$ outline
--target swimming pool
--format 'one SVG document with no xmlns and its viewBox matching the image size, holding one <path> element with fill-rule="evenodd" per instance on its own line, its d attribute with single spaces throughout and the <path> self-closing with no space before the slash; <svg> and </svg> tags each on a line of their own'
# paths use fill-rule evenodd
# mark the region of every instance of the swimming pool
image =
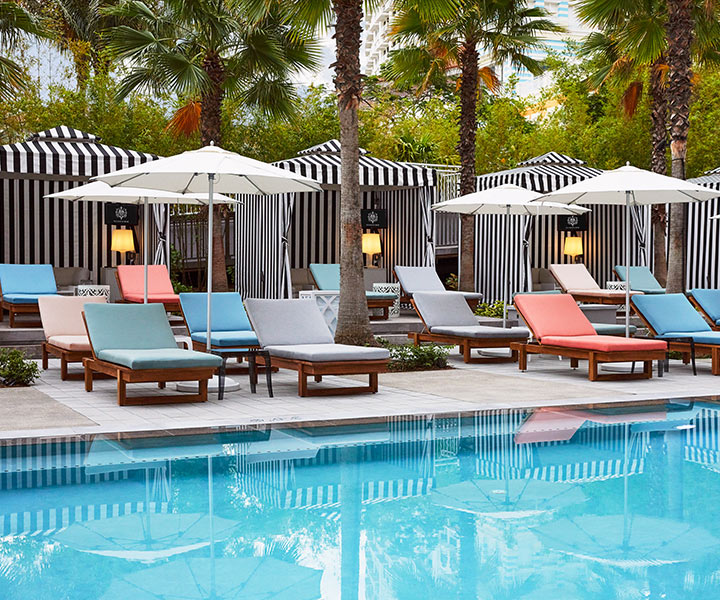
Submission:
<svg viewBox="0 0 720 600">
<path fill-rule="evenodd" d="M 40 444 L 7 443 L 0 448 L 0 598 L 6 600 L 285 599 L 289 600 L 382 599 L 561 599 L 662 598 L 667 599 L 720 598 L 720 404 L 679 401 L 657 405 L 594 410 L 557 408 L 379 420 L 372 423 L 318 427 L 300 426 L 168 436 L 113 435 L 50 441 Z"/>
</svg>

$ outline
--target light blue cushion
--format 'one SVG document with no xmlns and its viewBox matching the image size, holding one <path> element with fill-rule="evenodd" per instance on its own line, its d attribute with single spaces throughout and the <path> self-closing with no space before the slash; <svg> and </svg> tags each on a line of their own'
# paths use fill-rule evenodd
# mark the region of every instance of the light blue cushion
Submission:
<svg viewBox="0 0 720 600">
<path fill-rule="evenodd" d="M 224 332 L 253 331 L 246 313 L 240 293 L 232 292 L 224 293 L 211 293 L 211 332 Z M 181 293 L 179 295 L 181 307 L 191 336 L 196 332 L 206 333 L 207 327 L 207 293 Z"/>
<path fill-rule="evenodd" d="M 2 298 L 6 301 L 15 304 L 37 304 L 39 296 L 53 296 L 58 294 L 53 293 L 43 294 L 26 294 L 16 293 L 4 294 L 3 292 Z"/>
<path fill-rule="evenodd" d="M 115 349 L 128 350 L 168 349 L 177 349 L 177 344 L 162 304 L 88 304 L 84 305 L 84 310 L 89 336 L 96 355 L 105 350 Z"/>
<path fill-rule="evenodd" d="M 0 285 L 3 295 L 16 293 L 23 294 L 54 294 L 58 291 L 52 265 L 47 264 L 33 265 L 0 264 Z"/>
<path fill-rule="evenodd" d="M 246 303 L 247 310 L 258 338 L 262 347 L 304 344 L 333 344 L 334 340 L 328 326 L 314 300 L 306 300 L 284 299 L 280 300 L 266 299 L 248 299 Z"/>
<path fill-rule="evenodd" d="M 665 290 L 656 279 L 648 267 L 644 266 L 632 266 L 629 268 L 630 276 L 630 284 L 631 290 L 637 291 L 641 291 L 647 294 L 665 293 Z M 621 281 L 626 281 L 626 274 L 627 270 L 625 266 L 615 266 L 614 270 Z"/>
<path fill-rule="evenodd" d="M 633 297 L 633 303 L 659 336 L 664 335 L 669 332 L 674 332 L 681 336 L 683 333 L 711 331 L 711 328 L 683 294 L 666 294 L 664 295 L 637 295 Z"/>
<path fill-rule="evenodd" d="M 314 263 L 309 265 L 310 270 L 317 286 L 319 290 L 339 290 L 340 286 L 340 264 L 322 264 Z"/>
<path fill-rule="evenodd" d="M 598 335 L 625 335 L 625 324 L 596 323 L 592 323 L 592 325 Z M 629 327 L 629 331 L 630 335 L 634 335 L 637 331 L 637 327 L 631 324 Z"/>
<path fill-rule="evenodd" d="M 716 324 L 720 321 L 720 290 L 716 289 L 692 289 L 689 293 Z"/>
<path fill-rule="evenodd" d="M 203 367 L 219 367 L 223 360 L 218 356 L 211 354 L 176 348 L 140 349 L 108 349 L 95 353 L 98 359 L 127 367 L 134 370 L 165 369 L 173 369 Z"/>
<path fill-rule="evenodd" d="M 676 337 L 688 337 L 693 339 L 697 344 L 710 344 L 715 345 L 720 344 L 720 332 L 716 331 L 706 331 L 704 332 L 696 332 L 692 333 L 682 332 L 668 332 L 661 337 L 671 338 Z"/>
<path fill-rule="evenodd" d="M 371 291 L 367 291 L 365 296 L 369 299 L 395 300 L 397 297 L 397 295 L 392 293 L 377 292 Z"/>
<path fill-rule="evenodd" d="M 258 339 L 253 330 L 247 331 L 211 331 L 212 345 L 222 347 L 235 347 L 256 346 L 260 345 Z M 203 332 L 195 332 L 190 336 L 193 341 L 206 344 L 207 334 L 204 330 Z"/>
</svg>

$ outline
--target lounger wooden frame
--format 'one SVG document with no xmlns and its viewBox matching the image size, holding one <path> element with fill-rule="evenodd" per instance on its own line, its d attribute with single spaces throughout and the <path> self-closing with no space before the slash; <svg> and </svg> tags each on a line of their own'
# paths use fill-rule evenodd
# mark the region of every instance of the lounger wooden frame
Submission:
<svg viewBox="0 0 720 600">
<path fill-rule="evenodd" d="M 142 301 L 138 302 L 137 301 L 127 300 L 124 295 L 118 272 L 115 270 L 115 277 L 122 299 L 118 302 L 122 303 L 135 304 L 142 304 Z M 179 300 L 175 302 L 162 302 L 167 312 L 181 312 L 181 308 Z M 155 304 L 159 304 L 159 302 L 152 302 L 148 299 L 148 303 Z"/>
<path fill-rule="evenodd" d="M 684 364 L 689 364 L 693 359 L 691 350 L 708 352 L 711 356 L 712 360 L 711 373 L 716 376 L 720 375 L 720 345 L 697 343 L 690 344 L 689 342 L 681 341 L 674 341 L 671 339 L 658 338 L 668 343 L 668 350 L 678 352 L 682 354 L 682 359 Z M 653 337 L 657 337 L 657 332 L 638 309 L 634 307 L 636 313 Z"/>
<path fill-rule="evenodd" d="M 693 306 L 700 312 L 703 317 L 708 323 L 713 331 L 720 331 L 720 325 L 719 327 L 705 310 L 697 301 L 692 295 L 687 295 L 688 298 Z"/>
<path fill-rule="evenodd" d="M 378 389 L 378 374 L 387 371 L 389 359 L 321 362 L 306 361 L 272 356 L 271 361 L 272 366 L 294 370 L 298 372 L 298 395 L 302 397 L 315 396 L 326 396 L 345 395 L 363 393 L 376 393 Z M 308 376 L 313 376 L 316 382 L 321 382 L 324 375 L 369 375 L 369 386 L 335 387 L 331 388 L 309 389 L 307 380 Z M 258 365 L 264 365 L 263 356 L 257 356 Z"/>
<path fill-rule="evenodd" d="M 368 318 L 371 320 L 388 320 L 389 316 L 389 310 L 395 302 L 395 299 L 371 298 L 366 297 L 367 306 L 370 313 Z M 310 272 L 311 278 L 316 288 L 320 291 L 322 291 L 316 280 L 311 270 Z M 372 314 L 371 309 L 382 309 L 382 315 Z"/>
<path fill-rule="evenodd" d="M 400 285 L 401 292 L 400 293 L 400 302 L 407 304 L 411 303 L 412 297 L 403 289 L 399 279 L 397 275 L 393 269 L 393 275 L 395 279 Z M 465 299 L 472 311 L 474 312 L 480 302 L 480 298 L 471 298 L 465 297 Z"/>
<path fill-rule="evenodd" d="M 100 373 L 115 378 L 117 382 L 117 401 L 120 406 L 127 406 L 149 404 L 167 404 L 197 402 L 203 402 L 207 401 L 208 380 L 218 371 L 218 367 L 205 367 L 161 369 L 138 369 L 134 370 L 124 366 L 98 359 L 91 342 L 91 357 L 83 358 L 85 388 L 86 392 L 93 392 L 93 373 Z M 184 394 L 164 396 L 139 396 L 127 397 L 126 388 L 127 383 L 158 383 L 159 389 L 163 389 L 169 381 L 198 381 L 199 389 L 197 394 Z M 83 320 L 87 329 L 84 312 Z"/>
<path fill-rule="evenodd" d="M 518 341 L 518 337 L 506 338 L 482 338 L 458 336 L 446 334 L 433 334 L 425 322 L 413 299 L 411 299 L 411 303 L 422 322 L 425 330 L 420 333 L 414 332 L 408 333 L 408 337 L 412 340 L 414 345 L 418 346 L 422 342 L 434 342 L 444 344 L 458 345 L 461 354 L 465 363 L 479 363 L 514 362 L 518 360 L 518 353 L 512 349 L 511 344 Z M 484 348 L 510 348 L 511 354 L 507 357 L 473 357 L 471 353 L 472 349 L 482 349 Z"/>
<path fill-rule="evenodd" d="M 5 300 L 2 296 L 2 290 L 0 285 L 0 322 L 4 321 L 4 311 L 7 310 L 9 314 L 9 324 L 11 328 L 22 327 L 42 327 L 42 323 L 39 319 L 36 321 L 24 321 L 18 324 L 15 319 L 16 315 L 23 314 L 39 314 L 38 302 L 28 303 L 13 303 Z"/>
<path fill-rule="evenodd" d="M 618 351 L 600 351 L 565 347 L 543 344 L 539 342 L 531 342 L 523 343 L 515 342 L 510 346 L 518 352 L 518 365 L 520 371 L 527 371 L 527 354 L 544 354 L 560 356 L 570 358 L 571 368 L 577 368 L 579 359 L 588 360 L 588 377 L 590 381 L 599 381 L 648 379 L 652 377 L 652 360 L 664 361 L 666 357 L 666 350 Z M 642 372 L 603 374 L 598 373 L 598 364 L 618 362 L 643 362 L 643 368 Z M 522 311 L 516 305 L 516 308 L 527 324 L 528 320 L 522 315 Z M 528 324 L 528 326 L 534 339 L 538 338 Z M 662 376 L 661 366 L 658 373 Z"/>
</svg>

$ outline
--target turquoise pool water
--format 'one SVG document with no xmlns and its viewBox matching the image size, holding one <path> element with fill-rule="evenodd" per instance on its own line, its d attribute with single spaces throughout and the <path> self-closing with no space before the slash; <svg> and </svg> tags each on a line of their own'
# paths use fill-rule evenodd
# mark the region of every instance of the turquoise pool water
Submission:
<svg viewBox="0 0 720 600">
<path fill-rule="evenodd" d="M 416 419 L 392 418 L 368 425 L 306 428 L 285 428 L 157 438 L 103 436 L 37 445 L 10 444 L 0 448 L 0 599 L 137 600 L 238 599 L 309 600 L 532 599 L 720 599 L 720 404 L 677 402 L 649 407 L 621 409 L 508 411 Z"/>
</svg>

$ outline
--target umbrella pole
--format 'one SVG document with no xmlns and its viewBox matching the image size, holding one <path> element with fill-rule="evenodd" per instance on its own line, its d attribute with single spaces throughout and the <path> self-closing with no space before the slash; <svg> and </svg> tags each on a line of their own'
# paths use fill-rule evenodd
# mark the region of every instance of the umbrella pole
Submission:
<svg viewBox="0 0 720 600">
<path fill-rule="evenodd" d="M 626 216 L 625 239 L 625 254 L 626 270 L 625 293 L 625 337 L 629 338 L 630 301 L 630 247 L 631 207 L 630 202 L 632 191 L 626 191 Z"/>
<path fill-rule="evenodd" d="M 208 244 L 207 267 L 207 311 L 206 340 L 206 351 L 211 352 L 211 305 L 212 283 L 212 269 L 213 239 L 213 203 L 214 181 L 214 174 L 208 174 Z"/>
<path fill-rule="evenodd" d="M 505 233 L 504 244 L 505 248 L 504 252 L 505 256 L 504 273 L 503 306 L 503 328 L 507 327 L 507 308 L 509 292 L 509 261 L 508 252 L 510 207 L 508 204 L 506 207 L 505 222 L 504 227 Z"/>
<path fill-rule="evenodd" d="M 147 195 L 144 199 L 144 214 L 143 219 L 144 237 L 143 246 L 144 268 L 144 304 L 148 304 L 148 262 L 149 240 L 149 203 Z"/>
</svg>

